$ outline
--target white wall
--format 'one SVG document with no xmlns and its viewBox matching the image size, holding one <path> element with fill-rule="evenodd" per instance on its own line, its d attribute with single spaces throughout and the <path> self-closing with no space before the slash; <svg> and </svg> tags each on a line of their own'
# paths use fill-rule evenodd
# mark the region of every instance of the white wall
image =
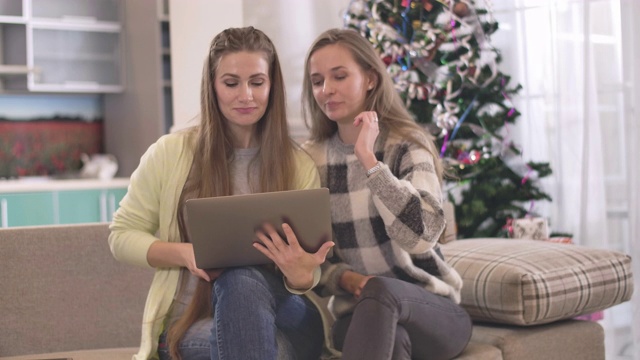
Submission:
<svg viewBox="0 0 640 360">
<path fill-rule="evenodd" d="M 199 96 L 202 65 L 212 38 L 220 31 L 228 27 L 253 26 L 263 31 L 272 39 L 278 51 L 284 74 L 288 103 L 288 112 L 292 135 L 296 138 L 306 138 L 306 128 L 302 122 L 300 105 L 304 59 L 308 48 L 317 35 L 329 28 L 342 27 L 342 16 L 348 5 L 350 0 L 325 0 L 321 1 L 307 0 L 294 1 L 290 0 L 245 0 L 241 1 L 225 0 L 189 0 L 189 6 L 184 6 L 184 0 L 170 0 L 171 43 L 174 120 L 174 131 L 187 125 L 199 112 Z"/>
<path fill-rule="evenodd" d="M 238 27 L 243 25 L 243 6 L 241 2 L 234 0 L 188 0 L 188 6 L 184 0 L 169 0 L 171 55 L 173 111 L 174 125 L 171 132 L 192 124 L 200 110 L 200 85 L 203 63 L 208 51 L 210 42 L 216 34 L 228 27 Z"/>
<path fill-rule="evenodd" d="M 304 61 L 308 48 L 316 37 L 322 32 L 330 28 L 342 27 L 342 16 L 348 5 L 350 0 L 325 0 L 321 1 L 307 0 L 300 1 L 280 0 L 261 1 L 257 0 L 244 0 L 244 26 L 251 25 L 264 31 L 272 40 L 277 48 L 283 70 L 287 94 L 287 101 L 288 115 L 292 136 L 299 139 L 306 138 L 307 131 L 301 116 L 301 96 Z"/>
</svg>

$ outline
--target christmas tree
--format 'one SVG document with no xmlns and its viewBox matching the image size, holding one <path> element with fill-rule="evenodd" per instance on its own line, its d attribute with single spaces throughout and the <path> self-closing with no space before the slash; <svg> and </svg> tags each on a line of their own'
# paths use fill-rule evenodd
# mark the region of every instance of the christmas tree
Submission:
<svg viewBox="0 0 640 360">
<path fill-rule="evenodd" d="M 552 173 L 548 163 L 524 162 L 519 147 L 509 138 L 509 129 L 520 115 L 510 100 L 522 87 L 510 85 L 510 76 L 501 73 L 497 66 L 501 60 L 499 51 L 490 45 L 490 35 L 499 28 L 488 9 L 477 8 L 473 0 L 369 0 L 352 0 L 345 15 L 345 26 L 356 29 L 373 44 L 378 51 L 401 96 L 418 123 L 424 124 L 436 138 L 443 159 L 453 174 L 447 178 L 445 190 L 455 206 L 458 236 L 462 238 L 500 236 L 507 236 L 509 220 L 535 215 L 535 205 L 537 200 L 551 200 L 550 196 L 538 187 L 539 179 Z"/>
</svg>

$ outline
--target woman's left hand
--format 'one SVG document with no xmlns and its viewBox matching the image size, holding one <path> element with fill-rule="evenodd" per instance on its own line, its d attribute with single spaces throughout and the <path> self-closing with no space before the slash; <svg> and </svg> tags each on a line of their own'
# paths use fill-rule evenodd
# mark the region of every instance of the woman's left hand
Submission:
<svg viewBox="0 0 640 360">
<path fill-rule="evenodd" d="M 328 252 L 334 245 L 332 241 L 325 242 L 316 253 L 307 253 L 300 245 L 295 234 L 289 225 L 285 223 L 281 225 L 287 240 L 286 243 L 271 224 L 265 224 L 264 228 L 264 232 L 259 231 L 255 234 L 262 243 L 257 242 L 252 245 L 274 262 L 283 273 L 288 286 L 294 289 L 302 290 L 306 290 L 311 288 L 313 284 L 313 274 L 316 268 L 325 261 Z"/>
</svg>

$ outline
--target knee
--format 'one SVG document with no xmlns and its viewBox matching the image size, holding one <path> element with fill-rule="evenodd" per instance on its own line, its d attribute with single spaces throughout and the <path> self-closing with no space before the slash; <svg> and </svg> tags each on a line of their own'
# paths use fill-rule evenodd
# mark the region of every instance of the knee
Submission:
<svg viewBox="0 0 640 360">
<path fill-rule="evenodd" d="M 398 280 L 390 278 L 380 277 L 373 277 L 367 281 L 366 285 L 362 290 L 361 299 L 374 299 L 386 304 L 393 305 L 397 305 L 397 300 L 396 295 L 393 289 L 393 283 Z"/>
<path fill-rule="evenodd" d="M 266 283 L 262 273 L 253 267 L 235 267 L 233 268 L 229 268 L 222 272 L 214 282 L 214 284 L 221 286 L 226 286 L 243 287 L 247 286 L 250 287 Z"/>
<path fill-rule="evenodd" d="M 251 299 L 256 299 L 269 298 L 271 294 L 268 283 L 263 273 L 256 269 L 251 267 L 227 268 L 213 283 L 213 295 L 218 301 L 222 298 L 231 299 L 234 301 L 247 301 Z"/>
</svg>

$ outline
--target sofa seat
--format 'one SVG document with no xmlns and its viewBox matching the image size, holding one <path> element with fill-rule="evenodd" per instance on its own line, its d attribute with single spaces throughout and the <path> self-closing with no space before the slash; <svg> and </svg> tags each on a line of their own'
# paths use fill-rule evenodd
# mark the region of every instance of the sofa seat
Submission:
<svg viewBox="0 0 640 360">
<path fill-rule="evenodd" d="M 528 359 L 563 360 L 570 359 L 591 360 L 601 360 L 605 358 L 604 339 L 604 332 L 602 327 L 596 322 L 578 320 L 566 320 L 543 325 L 531 326 L 526 327 L 483 323 L 475 323 L 470 343 L 462 354 L 455 359 L 461 360 Z M 498 350 L 498 355 L 492 352 L 488 347 Z M 485 345 L 479 348 L 478 345 Z"/>
<path fill-rule="evenodd" d="M 76 351 L 39 354 L 5 357 L 0 357 L 0 359 L 5 360 L 65 360 L 69 359 L 76 360 L 131 360 L 132 356 L 138 352 L 138 347 L 133 348 L 123 348 L 103 349 Z"/>
<path fill-rule="evenodd" d="M 470 342 L 465 349 L 461 354 L 454 358 L 454 360 L 503 360 L 502 354 L 499 348 L 495 346 L 490 345 L 481 343 L 474 342 Z"/>
</svg>

